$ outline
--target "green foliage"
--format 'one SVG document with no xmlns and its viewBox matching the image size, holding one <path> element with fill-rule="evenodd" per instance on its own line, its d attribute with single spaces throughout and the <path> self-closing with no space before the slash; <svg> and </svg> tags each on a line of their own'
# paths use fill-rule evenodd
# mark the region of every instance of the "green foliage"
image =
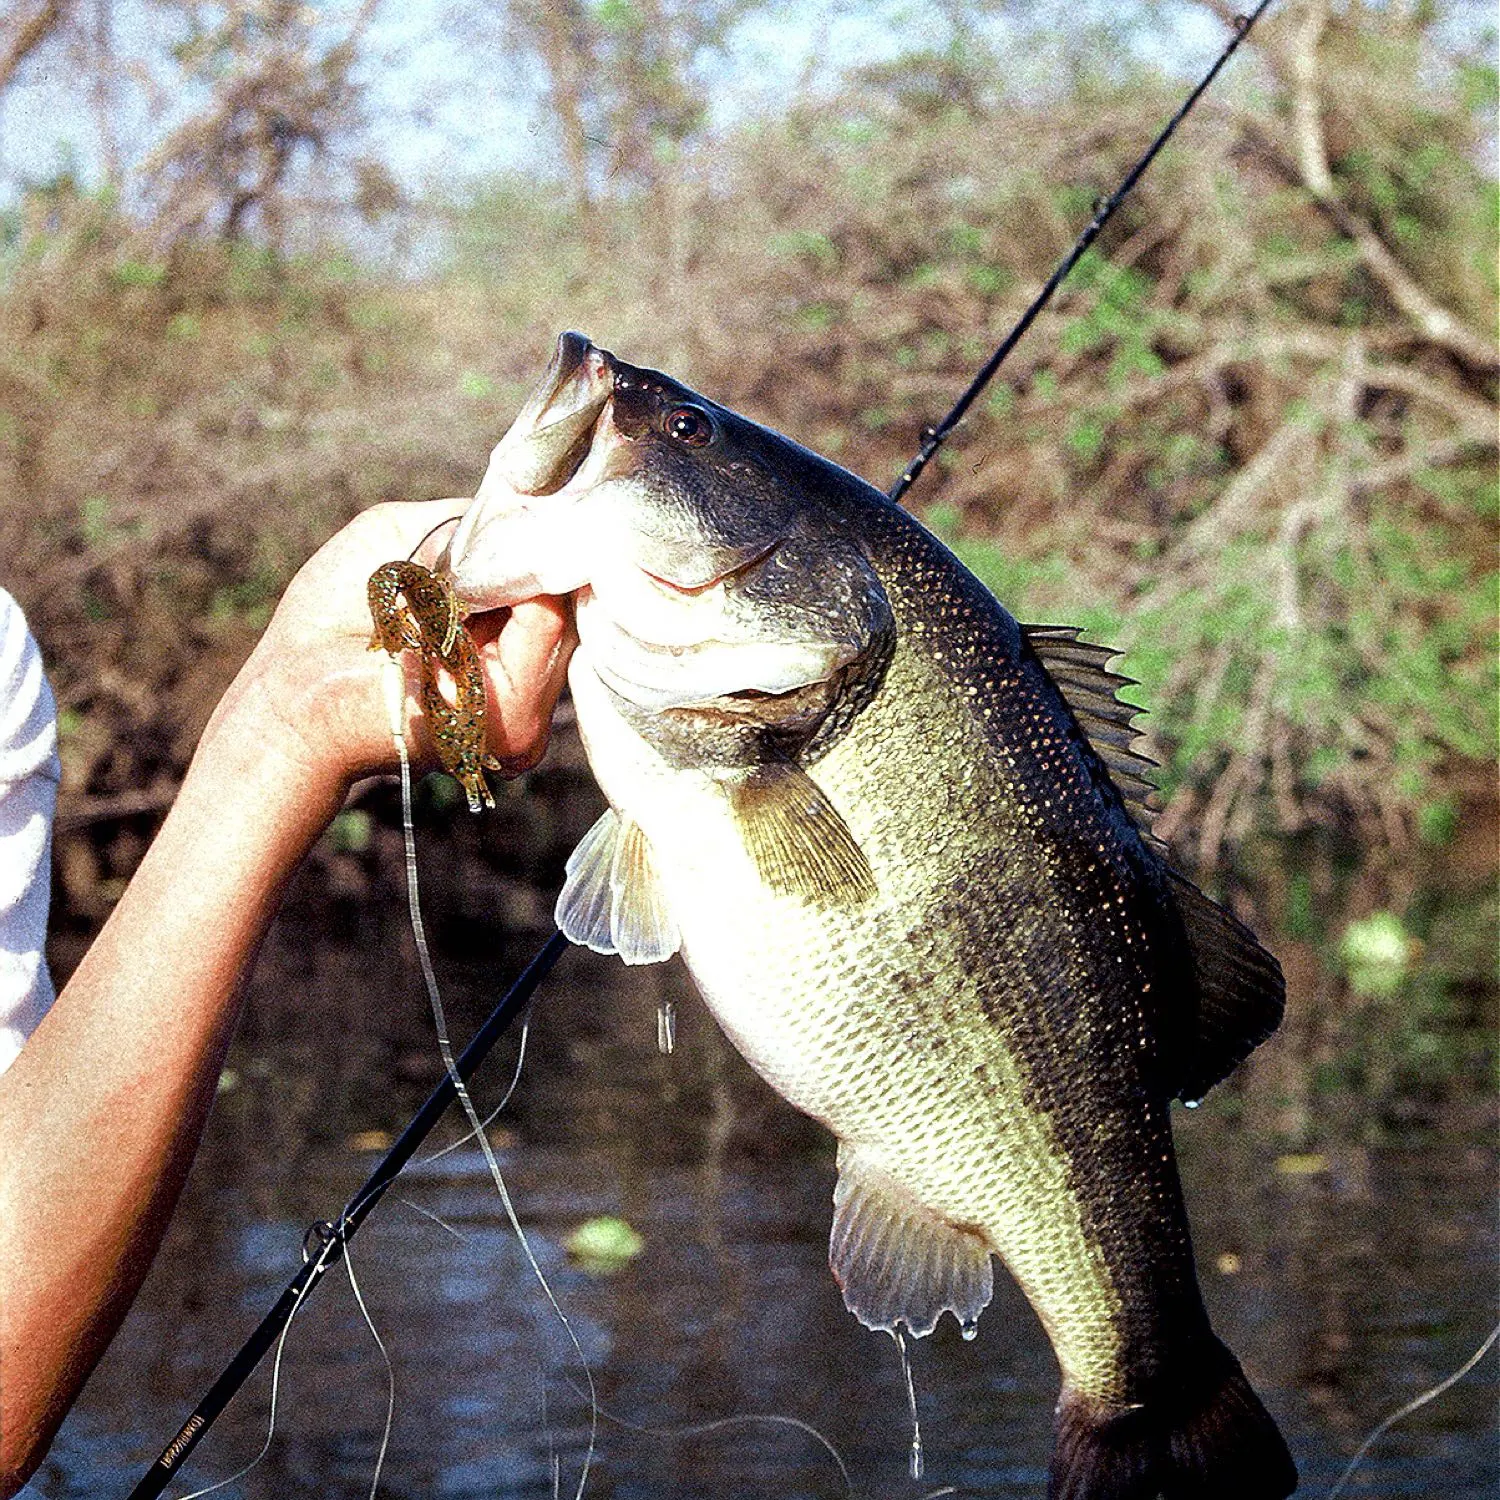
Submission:
<svg viewBox="0 0 1500 1500">
<path fill-rule="evenodd" d="M 473 492 L 483 461 L 562 327 L 575 327 L 887 482 L 1013 320 L 1160 122 L 1176 91 L 1128 51 L 1086 58 L 1074 35 L 1036 38 L 1036 56 L 994 60 L 948 10 L 911 57 L 709 134 L 709 77 L 736 14 L 734 3 L 658 8 L 594 0 L 570 13 L 582 55 L 568 192 L 546 176 L 499 176 L 424 209 L 420 229 L 441 268 L 423 279 L 378 279 L 342 250 L 296 260 L 253 241 L 144 234 L 115 201 L 61 179 L 0 220 L 0 477 L 0 549 L 44 638 L 68 711 L 78 790 L 104 796 L 181 772 L 196 729 L 301 557 L 336 521 L 377 498 Z M 1493 980 L 1476 957 L 1492 900 L 1457 880 L 1492 803 L 1497 701 L 1495 371 L 1441 341 L 1299 179 L 1292 99 L 1274 67 L 1215 90 L 1066 284 L 912 497 L 958 554 L 1021 619 L 1079 624 L 1124 652 L 1182 865 L 1223 889 L 1249 891 L 1263 924 L 1320 955 L 1334 1086 L 1400 1090 L 1473 1065 L 1463 1038 Z M 1497 189 L 1486 168 L 1497 79 L 1492 57 L 1445 58 L 1426 10 L 1338 8 L 1319 49 L 1326 151 L 1339 201 L 1422 296 L 1483 337 L 1495 326 Z M 1399 975 L 1362 960 L 1379 915 L 1406 935 Z M 524 5 L 512 19 L 536 50 L 558 41 L 559 8 Z M 215 33 L 204 31 L 187 63 L 210 68 Z M 462 799 L 452 782 L 429 781 L 425 797 Z"/>
<path fill-rule="evenodd" d="M 1414 943 L 1398 917 L 1389 912 L 1378 912 L 1352 923 L 1345 929 L 1339 950 L 1351 987 L 1357 996 L 1388 1000 L 1398 993 L 1407 977 L 1414 954 Z"/>
</svg>

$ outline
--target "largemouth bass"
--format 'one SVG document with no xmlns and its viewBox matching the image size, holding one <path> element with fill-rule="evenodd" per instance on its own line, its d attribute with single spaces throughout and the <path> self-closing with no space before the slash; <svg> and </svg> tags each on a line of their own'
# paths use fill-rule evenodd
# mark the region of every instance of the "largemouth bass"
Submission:
<svg viewBox="0 0 1500 1500">
<path fill-rule="evenodd" d="M 1048 1494 L 1055 1500 L 1281 1500 L 1297 1476 L 1279 1432 L 1206 1319 L 1173 1152 L 1169 1101 L 1198 1098 L 1276 1028 L 1284 1002 L 1280 968 L 1249 931 L 1173 871 L 1149 835 L 1142 768 L 1105 650 L 1066 628 L 1021 626 L 920 523 L 858 477 L 680 385 L 565 334 L 544 381 L 499 449 L 482 497 L 465 515 L 446 559 L 457 594 L 471 610 L 509 604 L 541 591 L 576 595 L 579 639 L 569 678 L 589 759 L 610 806 L 571 858 L 557 920 L 571 939 L 638 964 L 681 954 L 719 1024 L 769 1084 L 839 1140 L 829 1261 L 851 1312 L 870 1328 L 923 1336 L 948 1312 L 971 1337 L 992 1292 L 992 1255 L 1015 1276 L 1047 1330 L 1063 1373 Z"/>
</svg>

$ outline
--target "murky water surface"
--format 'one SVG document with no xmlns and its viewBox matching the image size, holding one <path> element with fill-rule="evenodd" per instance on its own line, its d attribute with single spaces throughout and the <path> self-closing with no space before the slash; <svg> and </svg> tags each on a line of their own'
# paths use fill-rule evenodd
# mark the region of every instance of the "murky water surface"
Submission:
<svg viewBox="0 0 1500 1500">
<path fill-rule="evenodd" d="M 825 1262 L 833 1171 L 831 1143 L 767 1092 L 720 1039 L 677 968 L 636 972 L 570 952 L 536 1010 L 522 1082 L 493 1135 L 526 1234 L 592 1369 L 600 1410 L 587 1496 L 628 1500 L 668 1497 L 918 1497 L 951 1485 L 963 1496 L 1043 1496 L 1056 1368 L 1036 1319 L 1004 1277 L 973 1344 L 948 1325 L 913 1351 L 928 1470 L 920 1485 L 907 1477 L 908 1408 L 896 1347 L 846 1314 Z M 194 1176 L 143 1294 L 33 1484 L 47 1498 L 125 1496 L 296 1270 L 305 1226 L 338 1212 L 441 1069 L 407 939 L 394 919 L 349 908 L 342 932 L 307 947 L 308 913 L 293 907 L 268 946 Z M 1324 1495 L 1363 1436 L 1381 1417 L 1461 1364 L 1496 1319 L 1495 1155 L 1472 1141 L 1329 1150 L 1320 1158 L 1288 1158 L 1238 1124 L 1233 1095 L 1179 1118 L 1179 1143 L 1205 1289 L 1214 1319 L 1284 1428 L 1310 1496 Z M 395 1372 L 395 1418 L 379 1494 L 389 1497 L 543 1497 L 575 1493 L 591 1428 L 582 1367 L 504 1218 L 480 1153 L 468 1145 L 413 1171 L 372 1217 L 353 1245 L 354 1270 Z M 307 1302 L 284 1345 L 275 1436 L 262 1463 L 222 1495 L 335 1499 L 368 1495 L 386 1411 L 387 1371 L 340 1269 Z M 1385 1437 L 1348 1493 L 1357 1496 L 1491 1497 L 1500 1492 L 1495 1415 L 1499 1360 L 1493 1354 L 1468 1380 Z M 535 943 L 498 952 L 460 910 L 432 921 L 457 1032 L 470 1030 Z M 200 1446 L 172 1495 L 185 1496 L 240 1469 L 266 1441 L 269 1360 Z M 645 1240 L 642 1254 L 610 1275 L 570 1263 L 563 1241 L 584 1220 L 603 1213 L 624 1217 Z M 482 1107 L 501 1093 L 516 1056 L 509 1038 L 475 1089 Z M 658 1056 L 656 1008 L 676 999 L 677 1050 Z M 460 1134 L 452 1114 L 432 1148 Z"/>
</svg>

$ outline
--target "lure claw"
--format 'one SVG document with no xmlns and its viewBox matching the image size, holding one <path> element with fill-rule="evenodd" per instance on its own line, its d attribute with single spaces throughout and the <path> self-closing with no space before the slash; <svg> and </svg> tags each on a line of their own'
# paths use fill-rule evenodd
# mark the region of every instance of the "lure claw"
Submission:
<svg viewBox="0 0 1500 1500">
<path fill-rule="evenodd" d="M 471 812 L 496 806 L 483 772 L 502 769 L 500 762 L 485 749 L 486 692 L 477 649 L 463 624 L 461 607 L 449 579 L 418 564 L 404 561 L 384 564 L 370 576 L 367 593 L 375 628 L 371 649 L 382 647 L 394 657 L 403 649 L 414 651 L 421 661 L 421 703 L 443 768 L 463 786 Z M 444 694 L 438 673 L 440 667 L 454 684 L 452 702 Z"/>
</svg>

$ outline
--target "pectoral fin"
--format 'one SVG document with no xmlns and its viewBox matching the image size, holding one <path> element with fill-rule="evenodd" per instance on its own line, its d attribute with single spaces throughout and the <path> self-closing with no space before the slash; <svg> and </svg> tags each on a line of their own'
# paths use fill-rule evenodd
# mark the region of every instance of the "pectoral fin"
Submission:
<svg viewBox="0 0 1500 1500">
<path fill-rule="evenodd" d="M 560 931 L 572 942 L 603 954 L 616 952 L 612 935 L 611 912 L 613 898 L 610 879 L 620 821 L 613 809 L 609 808 L 584 835 L 566 862 L 566 878 L 555 907 L 554 917 Z"/>
<path fill-rule="evenodd" d="M 652 858 L 651 847 L 638 825 L 628 819 L 622 820 L 610 874 L 611 894 L 610 923 L 615 950 L 626 964 L 639 965 L 664 961 L 676 953 L 681 942 L 677 926 L 665 903 Z"/>
<path fill-rule="evenodd" d="M 660 890 L 648 842 L 635 822 L 620 817 L 611 807 L 590 828 L 567 861 L 566 878 L 554 912 L 559 930 L 572 942 L 604 954 L 616 953 L 629 965 L 664 961 L 677 951 L 681 939 Z"/>
<path fill-rule="evenodd" d="M 930 1334 L 944 1311 L 951 1312 L 969 1337 L 993 1293 L 993 1276 L 988 1246 L 977 1232 L 958 1227 L 929 1209 L 856 1148 L 841 1142 L 838 1155 L 839 1175 L 834 1194 L 835 1211 L 830 1240 L 830 1265 L 849 1309 L 866 1327 L 895 1333 L 899 1324 L 917 1338 Z"/>
<path fill-rule="evenodd" d="M 819 906 L 855 904 L 875 894 L 875 881 L 868 861 L 839 813 L 807 772 L 789 761 L 763 766 L 731 787 L 730 798 L 748 850 L 762 878 L 774 888 Z"/>
</svg>

